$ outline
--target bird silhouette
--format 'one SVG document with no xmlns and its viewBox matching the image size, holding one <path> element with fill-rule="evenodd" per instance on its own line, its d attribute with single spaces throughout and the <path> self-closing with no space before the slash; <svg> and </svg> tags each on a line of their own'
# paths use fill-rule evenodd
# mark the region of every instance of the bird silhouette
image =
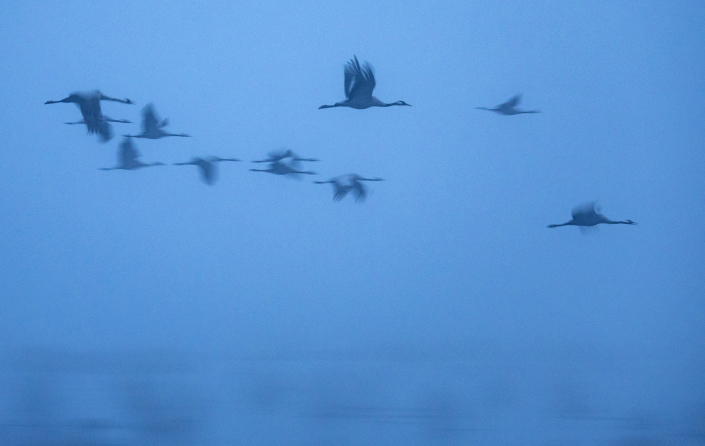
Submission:
<svg viewBox="0 0 705 446">
<path fill-rule="evenodd" d="M 560 224 L 554 224 L 548 225 L 548 228 L 553 228 L 563 226 L 572 225 L 582 227 L 591 227 L 600 224 L 622 224 L 635 225 L 636 223 L 630 220 L 620 221 L 613 221 L 608 219 L 603 215 L 599 213 L 599 209 L 596 209 L 596 203 L 593 201 L 573 208 L 572 213 L 572 219 L 566 223 Z"/>
<path fill-rule="evenodd" d="M 380 178 L 364 178 L 357 174 L 347 174 L 332 178 L 327 181 L 313 181 L 317 184 L 332 184 L 334 191 L 333 201 L 341 201 L 350 191 L 354 196 L 356 202 L 364 201 L 367 196 L 367 190 L 362 181 L 385 181 Z"/>
<path fill-rule="evenodd" d="M 117 155 L 118 163 L 115 167 L 109 168 L 100 168 L 100 170 L 108 171 L 109 170 L 132 170 L 145 167 L 164 165 L 163 163 L 158 162 L 146 164 L 137 159 L 141 156 L 131 139 L 125 137 L 120 144 Z"/>
<path fill-rule="evenodd" d="M 142 128 L 142 133 L 135 135 L 124 135 L 122 136 L 137 138 L 158 139 L 164 137 L 172 136 L 185 137 L 191 137 L 187 134 L 175 134 L 164 131 L 163 128 L 168 125 L 168 119 L 160 120 L 154 108 L 153 104 L 149 103 L 142 110 L 142 120 L 141 124 Z"/>
<path fill-rule="evenodd" d="M 66 103 L 73 103 L 77 105 L 81 111 L 84 120 L 73 122 L 64 123 L 69 125 L 78 124 L 85 124 L 89 134 L 97 134 L 101 142 L 106 142 L 112 139 L 113 134 L 109 122 L 130 123 L 128 120 L 115 120 L 103 115 L 101 110 L 100 101 L 105 100 L 119 102 L 127 104 L 134 104 L 128 99 L 120 99 L 109 97 L 97 90 L 92 91 L 78 92 L 71 93 L 68 97 L 58 101 L 46 101 L 45 104 Z"/>
<path fill-rule="evenodd" d="M 316 162 L 321 160 L 314 158 L 303 158 L 298 155 L 290 149 L 285 150 L 281 149 L 283 150 L 270 151 L 267 158 L 262 160 L 256 160 L 251 162 L 256 163 L 273 163 L 282 161 L 289 158 L 288 164 L 295 169 L 299 169 L 301 166 L 301 162 Z"/>
<path fill-rule="evenodd" d="M 323 105 L 318 108 L 322 109 L 336 107 L 348 107 L 356 109 L 364 109 L 372 107 L 405 106 L 411 106 L 403 101 L 399 101 L 392 103 L 384 103 L 372 95 L 376 83 L 372 68 L 367 61 L 361 68 L 356 56 L 345 65 L 344 72 L 344 89 L 346 100 L 332 105 Z"/>
<path fill-rule="evenodd" d="M 522 95 L 518 94 L 506 102 L 501 104 L 494 108 L 480 107 L 475 108 L 482 110 L 493 111 L 500 114 L 507 115 L 513 115 L 529 113 L 541 113 L 538 110 L 526 111 L 519 110 L 515 108 L 522 100 Z"/>
<path fill-rule="evenodd" d="M 250 171 L 259 172 L 266 172 L 271 173 L 277 175 L 289 175 L 295 178 L 297 178 L 302 174 L 316 175 L 316 172 L 310 171 L 304 171 L 300 170 L 293 166 L 291 162 L 275 161 L 277 162 L 271 162 L 268 169 L 249 169 Z"/>
<path fill-rule="evenodd" d="M 200 176 L 202 181 L 209 185 L 215 184 L 217 177 L 217 167 L 215 163 L 229 161 L 238 162 L 242 160 L 235 158 L 221 158 L 214 156 L 203 158 L 194 156 L 190 162 L 176 163 L 172 164 L 181 166 L 186 165 L 194 165 L 199 168 Z"/>
</svg>

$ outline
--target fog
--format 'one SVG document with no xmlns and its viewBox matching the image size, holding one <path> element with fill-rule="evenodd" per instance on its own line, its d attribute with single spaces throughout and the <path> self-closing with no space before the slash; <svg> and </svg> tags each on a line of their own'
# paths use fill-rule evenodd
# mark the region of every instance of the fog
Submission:
<svg viewBox="0 0 705 446">
<path fill-rule="evenodd" d="M 0 98 L 5 107 L 0 130 L 0 334 L 0 443 L 10 445 L 274 444 L 354 446 L 359 444 L 694 445 L 705 443 L 705 235 L 705 179 L 704 6 L 697 2 L 645 2 L 597 1 L 573 6 L 562 3 L 364 2 L 337 4 L 314 2 L 292 3 L 37 3 L 0 5 Z M 354 56 L 374 67 L 375 96 L 384 102 L 406 101 L 406 106 L 318 109 L 345 100 L 342 69 Z M 130 140 L 144 162 L 166 164 L 137 170 L 99 170 L 116 166 L 123 134 L 140 134 L 141 111 L 149 102 L 168 124 L 162 129 L 191 136 Z M 101 101 L 102 113 L 114 120 L 109 142 L 85 132 L 75 104 L 43 104 L 95 89 L 133 104 Z M 285 148 L 315 160 L 300 164 L 317 175 L 292 176 L 249 171 L 267 167 L 253 162 Z M 593 200 L 607 218 L 638 224 L 546 228 L 570 220 L 572 208 Z M 366 182 L 367 199 L 355 201 L 354 191 L 336 202 L 331 184 L 313 184 L 350 173 L 385 181 Z M 216 163 L 217 176 L 206 185 L 196 167 L 171 165 L 210 156 L 243 160 Z M 475 107 L 494 107 L 521 93 L 519 108 L 542 113 L 506 116 Z"/>
</svg>

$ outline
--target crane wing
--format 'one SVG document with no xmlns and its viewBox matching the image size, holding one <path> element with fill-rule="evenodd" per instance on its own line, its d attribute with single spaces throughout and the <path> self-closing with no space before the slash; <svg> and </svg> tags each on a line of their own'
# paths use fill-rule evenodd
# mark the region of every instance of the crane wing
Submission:
<svg viewBox="0 0 705 446">
<path fill-rule="evenodd" d="M 283 159 L 289 156 L 291 151 L 283 149 L 279 149 L 277 150 L 269 151 L 267 155 L 271 158 L 270 159 L 278 161 Z"/>
<path fill-rule="evenodd" d="M 350 92 L 354 77 L 355 77 L 355 71 L 353 67 L 351 67 L 353 61 L 347 63 L 344 70 L 344 89 L 345 97 L 348 98 L 350 97 Z"/>
<path fill-rule="evenodd" d="M 89 128 L 89 132 L 95 133 L 96 131 L 97 124 L 103 119 L 99 96 L 86 94 L 77 95 L 83 99 L 78 104 L 83 117 Z M 95 126 L 91 130 L 91 122 Z"/>
<path fill-rule="evenodd" d="M 107 142 L 112 139 L 113 135 L 111 126 L 105 119 L 101 119 L 97 124 L 96 131 L 98 133 L 100 142 Z"/>
<path fill-rule="evenodd" d="M 143 133 L 147 133 L 160 127 L 159 124 L 159 118 L 154 108 L 153 104 L 149 103 L 142 110 L 142 129 Z"/>
<path fill-rule="evenodd" d="M 104 143 L 112 139 L 112 130 L 106 119 L 102 114 L 100 103 L 101 92 L 97 91 L 93 92 L 75 93 L 81 99 L 78 104 L 87 127 L 88 133 L 93 134 L 98 134 L 99 141 Z"/>
<path fill-rule="evenodd" d="M 354 181 L 352 188 L 353 193 L 355 196 L 355 200 L 358 201 L 364 201 L 367 195 L 367 191 L 365 185 L 359 181 Z"/>
<path fill-rule="evenodd" d="M 345 90 L 346 98 L 361 97 L 367 97 L 371 96 L 376 84 L 375 78 L 370 65 L 366 63 L 361 67 L 355 55 L 354 58 L 345 65 Z"/>
<path fill-rule="evenodd" d="M 514 108 L 516 106 L 520 103 L 522 99 L 522 95 L 518 94 L 503 104 L 500 105 L 500 107 Z"/>
<path fill-rule="evenodd" d="M 589 215 L 595 214 L 595 207 L 596 203 L 593 201 L 577 206 L 572 209 L 572 216 L 574 220 L 578 220 L 585 217 Z"/>
<path fill-rule="evenodd" d="M 128 165 L 135 161 L 140 155 L 130 138 L 124 138 L 120 145 L 119 160 L 122 165 Z"/>
<path fill-rule="evenodd" d="M 215 165 L 211 162 L 206 160 L 199 160 L 202 161 L 198 163 L 199 170 L 201 175 L 201 179 L 208 185 L 214 185 L 216 173 L 215 169 Z"/>
<path fill-rule="evenodd" d="M 351 188 L 335 183 L 333 183 L 334 193 L 334 198 L 333 198 L 335 202 L 342 200 L 348 193 L 350 189 Z"/>
</svg>

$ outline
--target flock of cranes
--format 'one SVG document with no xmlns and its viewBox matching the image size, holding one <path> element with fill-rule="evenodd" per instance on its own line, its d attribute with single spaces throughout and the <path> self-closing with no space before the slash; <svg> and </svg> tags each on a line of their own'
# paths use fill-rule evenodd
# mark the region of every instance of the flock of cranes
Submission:
<svg viewBox="0 0 705 446">
<path fill-rule="evenodd" d="M 369 63 L 360 64 L 355 55 L 344 67 L 344 86 L 345 100 L 331 105 L 321 105 L 319 109 L 346 107 L 357 109 L 366 109 L 372 107 L 412 106 L 402 100 L 386 104 L 372 95 L 376 82 L 372 68 Z M 190 137 L 184 133 L 169 133 L 163 129 L 169 124 L 167 119 L 160 120 L 152 104 L 147 104 L 142 111 L 142 132 L 135 135 L 125 134 L 118 150 L 118 164 L 111 168 L 101 168 L 101 170 L 132 170 L 147 167 L 165 165 L 159 162 L 143 163 L 131 138 L 157 139 L 165 137 Z M 102 114 L 100 101 L 112 101 L 128 104 L 135 104 L 128 99 L 120 99 L 109 97 L 97 91 L 71 93 L 67 98 L 57 101 L 48 101 L 44 104 L 73 103 L 79 107 L 84 120 L 65 124 L 85 124 L 89 134 L 97 134 L 101 142 L 108 142 L 113 135 L 110 123 L 130 123 L 130 121 L 112 119 Z M 266 169 L 248 169 L 254 172 L 263 172 L 284 176 L 317 175 L 311 170 L 302 170 L 301 162 L 315 162 L 320 160 L 313 158 L 302 158 L 291 150 L 271 151 L 265 159 L 253 161 L 253 163 L 269 163 Z M 383 181 L 383 178 L 366 178 L 354 173 L 334 177 L 326 181 L 314 181 L 315 184 L 332 184 L 334 193 L 333 200 L 340 201 L 350 192 L 357 201 L 362 201 L 368 196 L 364 181 Z M 591 227 L 601 224 L 637 224 L 631 220 L 614 221 L 597 212 L 594 201 L 572 209 L 572 220 L 562 224 L 550 224 L 549 228 L 572 225 L 583 227 Z M 217 163 L 242 161 L 236 158 L 222 158 L 215 156 L 208 157 L 193 157 L 189 162 L 173 163 L 178 166 L 191 165 L 198 167 L 202 181 L 209 185 L 213 185 L 217 178 Z M 522 98 L 520 94 L 493 108 L 477 107 L 477 109 L 490 111 L 507 116 L 541 112 L 537 110 L 520 110 L 516 108 Z"/>
<path fill-rule="evenodd" d="M 133 170 L 150 167 L 167 165 L 160 162 L 146 163 L 140 160 L 141 156 L 132 138 L 159 139 L 165 137 L 191 137 L 184 133 L 171 133 L 164 130 L 169 121 L 159 117 L 151 102 L 142 109 L 141 134 L 124 134 L 117 153 L 118 163 L 113 167 L 101 167 L 102 171 L 117 170 Z M 104 100 L 120 102 L 126 104 L 134 104 L 131 100 L 111 98 L 96 90 L 92 91 L 71 93 L 67 98 L 57 101 L 48 101 L 44 104 L 73 103 L 79 107 L 84 120 L 65 124 L 85 124 L 89 134 L 97 134 L 100 142 L 106 142 L 114 137 L 110 122 L 125 123 L 132 123 L 128 120 L 115 120 L 103 115 L 100 102 Z M 259 169 L 253 168 L 249 171 L 270 173 L 276 175 L 298 177 L 302 175 L 316 175 L 316 172 L 302 169 L 302 162 L 315 162 L 320 160 L 313 158 L 303 158 L 291 150 L 269 151 L 267 158 L 253 161 L 253 163 L 268 163 L 267 168 Z M 368 195 L 362 181 L 382 181 L 382 178 L 365 178 L 356 174 L 347 174 L 316 184 L 331 183 L 334 188 L 334 200 L 338 201 L 352 191 L 356 201 L 363 201 Z M 217 163 L 226 162 L 240 162 L 238 158 L 223 158 L 216 156 L 194 157 L 189 161 L 172 164 L 178 166 L 193 165 L 198 168 L 201 180 L 208 185 L 214 185 L 218 177 Z M 375 82 L 368 64 L 364 72 L 359 69 L 359 63 L 354 59 L 360 76 L 366 76 L 366 86 L 359 80 L 351 79 L 346 68 L 346 88 L 351 87 L 361 99 L 366 94 L 375 101 L 381 104 L 376 98 L 372 98 L 371 94 Z M 372 105 L 362 106 L 358 99 L 356 108 L 366 108 Z"/>
</svg>

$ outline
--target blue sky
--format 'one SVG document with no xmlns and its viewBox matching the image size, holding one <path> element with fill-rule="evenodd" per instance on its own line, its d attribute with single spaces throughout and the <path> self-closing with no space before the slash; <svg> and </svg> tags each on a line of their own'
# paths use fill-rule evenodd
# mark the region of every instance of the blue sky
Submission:
<svg viewBox="0 0 705 446">
<path fill-rule="evenodd" d="M 705 400 L 702 378 L 705 343 L 704 154 L 705 7 L 698 2 L 596 2 L 409 3 L 371 1 L 335 4 L 327 2 L 213 3 L 206 7 L 185 2 L 88 2 L 3 4 L 0 8 L 0 98 L 7 108 L 0 126 L 0 145 L 6 152 L 0 171 L 0 343 L 4 351 L 35 347 L 71 351 L 164 349 L 216 354 L 277 351 L 363 351 L 381 349 L 520 352 L 523 359 L 564 351 L 594 351 L 600 357 L 650 358 L 644 372 L 629 376 L 669 400 L 664 417 L 677 418 Z M 365 203 L 333 202 L 331 187 L 246 171 L 250 163 L 224 163 L 214 188 L 200 182 L 195 168 L 160 167 L 131 172 L 97 170 L 114 165 L 119 136 L 103 145 L 81 127 L 61 124 L 81 117 L 71 104 L 42 105 L 75 91 L 93 89 L 137 104 L 102 103 L 105 115 L 134 123 L 113 125 L 116 135 L 138 132 L 139 110 L 151 101 L 173 131 L 194 137 L 135 141 L 144 161 L 181 162 L 205 154 L 254 160 L 282 146 L 322 161 L 308 165 L 323 179 L 350 172 L 387 179 L 373 184 Z M 343 64 L 354 56 L 373 65 L 378 83 L 374 94 L 386 103 L 404 99 L 413 107 L 318 110 L 318 106 L 343 100 Z M 572 206 L 598 199 L 607 218 L 638 221 L 638 226 L 608 226 L 586 236 L 575 228 L 546 229 L 547 224 L 568 221 Z M 525 109 L 541 109 L 541 114 L 506 117 L 474 109 L 498 104 L 521 92 Z M 643 405 L 660 414 L 658 402 L 639 403 L 640 390 L 604 392 L 614 411 Z M 580 382 L 599 381 L 597 371 L 575 379 Z M 607 374 L 614 389 L 622 378 Z"/>
</svg>

